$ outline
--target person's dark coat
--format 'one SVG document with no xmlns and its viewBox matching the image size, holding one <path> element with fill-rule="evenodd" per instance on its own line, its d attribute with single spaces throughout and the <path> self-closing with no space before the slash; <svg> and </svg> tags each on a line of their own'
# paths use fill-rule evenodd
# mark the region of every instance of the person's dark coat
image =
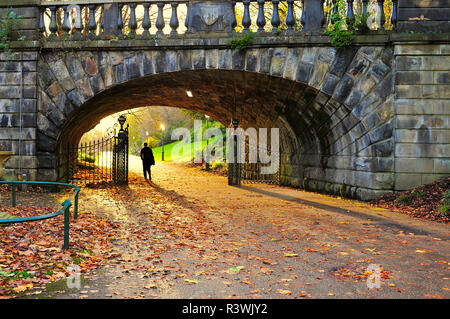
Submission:
<svg viewBox="0 0 450 319">
<path fill-rule="evenodd" d="M 141 154 L 140 155 L 144 165 L 147 166 L 155 165 L 155 162 L 153 153 L 150 147 L 145 147 L 141 150 Z"/>
</svg>

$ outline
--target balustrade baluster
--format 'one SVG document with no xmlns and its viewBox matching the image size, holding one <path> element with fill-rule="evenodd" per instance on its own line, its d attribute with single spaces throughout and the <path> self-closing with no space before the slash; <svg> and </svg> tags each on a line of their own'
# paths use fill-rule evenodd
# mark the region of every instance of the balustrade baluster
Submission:
<svg viewBox="0 0 450 319">
<path fill-rule="evenodd" d="M 379 30 L 384 29 L 384 26 L 386 21 L 384 11 L 384 0 L 377 0 L 378 6 L 377 13 L 377 17 L 379 17 L 380 24 L 381 25 L 377 26 Z"/>
<path fill-rule="evenodd" d="M 123 4 L 119 4 L 118 7 L 118 19 L 117 23 L 119 36 L 122 36 L 122 31 L 124 26 L 123 21 L 122 10 L 124 5 Z"/>
<path fill-rule="evenodd" d="M 235 10 L 236 5 L 236 1 L 232 1 L 232 9 L 233 15 L 231 23 L 232 28 L 232 32 L 236 32 L 235 27 L 236 29 L 237 24 L 236 13 L 236 8 Z"/>
<path fill-rule="evenodd" d="M 156 33 L 158 35 L 162 35 L 163 33 L 163 29 L 165 26 L 164 18 L 163 14 L 163 10 L 165 3 L 161 2 L 158 2 L 157 4 L 158 10 L 158 14 L 156 24 L 156 26 L 158 30 Z"/>
<path fill-rule="evenodd" d="M 97 24 L 95 19 L 95 15 L 96 5 L 88 5 L 89 11 L 89 20 L 87 28 L 89 29 L 88 37 L 91 38 L 95 37 L 95 32 L 97 28 Z"/>
<path fill-rule="evenodd" d="M 243 1 L 244 7 L 244 13 L 242 21 L 242 24 L 244 28 L 243 32 L 247 34 L 250 30 L 251 22 L 249 6 L 250 6 L 250 0 L 245 0 Z"/>
<path fill-rule="evenodd" d="M 64 35 L 67 36 L 68 36 L 70 31 L 69 18 L 68 6 L 66 5 L 64 6 L 63 7 L 64 13 L 64 17 L 62 27 L 63 32 L 64 30 Z"/>
<path fill-rule="evenodd" d="M 391 22 L 394 28 L 395 28 L 397 21 L 397 0 L 393 0 L 393 6 L 392 11 Z"/>
<path fill-rule="evenodd" d="M 185 26 L 187 30 L 189 26 L 190 12 L 189 3 L 186 3 L 186 8 L 187 12 L 185 20 Z"/>
<path fill-rule="evenodd" d="M 56 19 L 56 12 L 58 8 L 55 6 L 50 6 L 49 8 L 51 12 L 51 17 L 49 27 L 50 33 L 50 37 L 56 37 L 57 35 L 58 27 Z"/>
<path fill-rule="evenodd" d="M 333 9 L 332 13 L 331 22 L 332 23 L 334 24 L 337 20 L 336 18 L 336 14 L 340 15 L 337 4 L 337 0 L 333 0 Z"/>
<path fill-rule="evenodd" d="M 144 36 L 149 36 L 150 34 L 149 30 L 151 26 L 151 22 L 149 16 L 149 10 L 151 5 L 149 2 L 145 2 L 144 4 L 143 2 L 144 12 L 144 16 L 142 24 L 143 30 L 144 28 L 143 35 Z"/>
<path fill-rule="evenodd" d="M 294 9 L 293 4 L 294 6 L 294 0 L 287 0 L 288 8 L 288 10 L 286 18 L 287 31 L 289 32 L 293 32 L 294 30 L 293 28 L 295 24 Z"/>
<path fill-rule="evenodd" d="M 172 13 L 171 18 L 169 24 L 172 30 L 170 33 L 170 35 L 177 35 L 177 29 L 179 26 L 179 22 L 177 14 L 177 11 L 178 3 L 174 1 L 172 3 L 171 1 Z"/>
<path fill-rule="evenodd" d="M 351 19 L 353 19 L 354 18 L 354 14 L 353 5 L 354 0 L 347 0 L 347 17 Z"/>
<path fill-rule="evenodd" d="M 264 13 L 264 8 L 265 0 L 258 0 L 258 9 L 257 24 L 258 28 L 257 32 L 264 32 L 264 28 L 266 24 L 266 21 Z"/>
<path fill-rule="evenodd" d="M 280 26 L 281 22 L 279 14 L 279 0 L 274 0 L 272 1 L 273 7 L 273 11 L 272 15 L 271 24 L 273 28 L 273 33 L 278 32 L 278 27 Z"/>
<path fill-rule="evenodd" d="M 101 6 L 101 19 L 100 23 L 101 35 L 104 35 L 104 16 L 105 12 L 104 5 L 103 3 Z"/>
<path fill-rule="evenodd" d="M 130 36 L 132 37 L 136 35 L 137 24 L 136 15 L 136 3 L 132 3 L 134 2 L 130 3 L 129 2 L 130 12 L 130 17 L 128 25 L 130 30 L 128 34 L 128 36 Z"/>
<path fill-rule="evenodd" d="M 368 0 L 363 0 L 362 3 L 363 4 L 362 11 L 363 14 L 367 14 L 367 10 Z"/>
<path fill-rule="evenodd" d="M 44 14 L 46 10 L 46 8 L 45 7 L 41 7 L 40 10 L 40 18 L 39 29 L 41 34 L 44 35 L 45 31 L 46 31 L 45 27 Z"/>
<path fill-rule="evenodd" d="M 305 8 L 304 3 L 305 0 L 303 0 L 301 1 L 302 5 L 302 12 L 300 22 L 303 28 L 305 27 L 306 19 L 306 11 L 303 9 Z"/>
</svg>

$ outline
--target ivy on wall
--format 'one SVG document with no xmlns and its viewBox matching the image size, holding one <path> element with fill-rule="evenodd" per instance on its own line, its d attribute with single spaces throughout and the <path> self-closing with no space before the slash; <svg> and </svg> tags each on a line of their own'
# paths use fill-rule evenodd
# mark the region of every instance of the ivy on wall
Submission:
<svg viewBox="0 0 450 319">
<path fill-rule="evenodd" d="M 16 14 L 12 8 L 10 8 L 5 18 L 0 20 L 0 49 L 5 53 L 8 58 L 12 58 L 12 54 L 10 50 L 11 34 L 17 27 L 22 16 Z M 17 38 L 18 41 L 26 40 L 24 36 Z"/>
<path fill-rule="evenodd" d="M 356 12 L 353 18 L 349 18 L 346 13 L 346 8 L 347 4 L 345 0 L 338 0 L 335 5 L 337 9 L 332 13 L 331 18 L 332 23 L 325 30 L 324 34 L 331 36 L 331 44 L 336 47 L 344 47 L 352 45 L 353 41 L 355 37 L 355 32 L 367 32 L 369 29 L 368 24 L 368 20 L 372 13 L 373 12 L 364 13 L 360 12 Z"/>
</svg>

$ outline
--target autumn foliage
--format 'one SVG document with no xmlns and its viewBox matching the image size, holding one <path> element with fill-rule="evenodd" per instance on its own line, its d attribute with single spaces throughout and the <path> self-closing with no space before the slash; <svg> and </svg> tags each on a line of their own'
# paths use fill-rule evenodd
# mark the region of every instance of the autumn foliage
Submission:
<svg viewBox="0 0 450 319">
<path fill-rule="evenodd" d="M 449 204 L 447 204 L 450 185 L 450 177 L 447 177 L 429 184 L 406 191 L 395 193 L 390 193 L 377 200 L 372 202 L 372 204 L 406 214 L 410 216 L 432 220 L 448 224 L 450 221 L 450 213 L 448 209 Z"/>
<path fill-rule="evenodd" d="M 79 266 L 81 273 L 85 273 L 92 269 L 99 267 L 104 259 L 104 255 L 108 253 L 115 230 L 118 226 L 93 215 L 82 211 L 78 216 L 78 220 L 70 219 L 70 250 L 62 250 L 64 228 L 63 215 L 46 220 L 6 225 L 0 226 L 0 298 L 15 295 L 32 288 L 43 288 L 47 283 L 66 278 L 68 265 L 75 264 Z M 26 217 L 51 213 L 56 211 L 53 207 L 34 206 L 18 206 L 14 207 L 4 206 L 6 201 L 2 201 L 0 208 L 1 213 L 17 217 Z M 3 189 L 0 193 L 2 199 L 10 195 Z"/>
</svg>

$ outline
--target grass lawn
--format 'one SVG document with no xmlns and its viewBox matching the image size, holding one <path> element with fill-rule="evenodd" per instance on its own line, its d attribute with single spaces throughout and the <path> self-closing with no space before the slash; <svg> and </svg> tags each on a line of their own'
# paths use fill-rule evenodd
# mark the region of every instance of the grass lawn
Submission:
<svg viewBox="0 0 450 319">
<path fill-rule="evenodd" d="M 182 148 L 181 144 L 184 141 L 178 141 L 168 144 L 164 145 L 164 160 L 166 161 L 189 162 L 194 155 L 194 149 L 203 150 L 204 147 L 206 147 L 206 140 L 201 141 L 189 143 L 191 150 L 190 154 L 182 154 Z M 152 148 L 153 153 L 156 161 L 161 161 L 162 155 L 162 147 Z M 216 138 L 222 138 L 220 137 L 216 137 L 210 140 L 210 144 Z M 179 148 L 179 152 L 176 151 L 176 148 Z"/>
</svg>

